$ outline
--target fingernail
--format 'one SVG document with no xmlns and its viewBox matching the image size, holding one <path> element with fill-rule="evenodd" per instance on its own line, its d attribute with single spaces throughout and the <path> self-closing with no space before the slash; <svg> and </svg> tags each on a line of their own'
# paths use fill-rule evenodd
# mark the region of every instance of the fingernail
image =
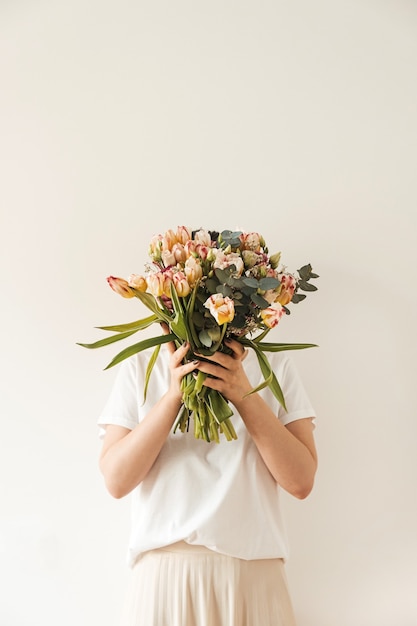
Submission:
<svg viewBox="0 0 417 626">
<path fill-rule="evenodd" d="M 192 363 L 195 365 L 199 365 L 199 361 L 198 360 L 194 360 Z"/>
</svg>

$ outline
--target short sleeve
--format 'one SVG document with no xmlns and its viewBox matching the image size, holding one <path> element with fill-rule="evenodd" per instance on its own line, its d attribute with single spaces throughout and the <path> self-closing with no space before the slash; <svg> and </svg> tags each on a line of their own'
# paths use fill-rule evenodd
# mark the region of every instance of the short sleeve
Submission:
<svg viewBox="0 0 417 626">
<path fill-rule="evenodd" d="M 131 430 L 138 424 L 137 368 L 135 358 L 132 357 L 121 362 L 111 391 L 103 410 L 100 415 L 98 420 L 99 430 L 99 437 L 103 439 L 105 432 L 105 426 L 109 424 L 122 426 Z"/>
<path fill-rule="evenodd" d="M 287 355 L 284 362 L 282 371 L 278 380 L 282 389 L 287 410 L 287 412 L 280 404 L 278 412 L 278 417 L 284 426 L 296 420 L 311 417 L 315 423 L 316 414 L 307 393 L 295 364 Z"/>
</svg>

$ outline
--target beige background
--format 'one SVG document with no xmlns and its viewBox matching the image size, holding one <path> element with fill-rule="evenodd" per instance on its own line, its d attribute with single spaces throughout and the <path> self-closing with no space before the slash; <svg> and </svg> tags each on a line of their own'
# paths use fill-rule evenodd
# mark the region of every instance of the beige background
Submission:
<svg viewBox="0 0 417 626">
<path fill-rule="evenodd" d="M 302 503 L 285 496 L 284 503 L 292 549 L 287 571 L 300 626 L 417 626 L 417 528 L 415 372 L 416 326 L 416 191 L 417 4 L 409 0 L 299 1 L 82 1 L 63 2 L 4 0 L 0 3 L 1 269 L 1 401 L 0 623 L 5 626 L 115 626 L 128 576 L 125 560 L 130 502 L 112 500 L 105 490 L 97 468 L 98 444 L 96 422 L 116 372 L 101 371 L 115 350 L 88 352 L 74 344 L 102 337 L 93 327 L 140 318 L 138 301 L 122 300 L 107 287 L 105 276 L 141 273 L 151 235 L 179 225 L 258 230 L 264 234 L 272 251 L 280 250 L 291 270 L 309 261 L 320 275 L 319 290 L 284 319 L 274 338 L 319 343 L 320 348 L 293 355 L 320 416 L 316 433 L 321 462 L 314 492 Z"/>
</svg>

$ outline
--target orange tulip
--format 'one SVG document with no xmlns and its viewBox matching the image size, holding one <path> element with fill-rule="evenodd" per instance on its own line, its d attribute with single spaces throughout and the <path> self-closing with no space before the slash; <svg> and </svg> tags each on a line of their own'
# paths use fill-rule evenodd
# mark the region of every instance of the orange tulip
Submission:
<svg viewBox="0 0 417 626">
<path fill-rule="evenodd" d="M 211 314 L 216 320 L 219 325 L 222 325 L 226 323 L 231 322 L 234 318 L 235 311 L 233 299 L 226 296 L 225 298 L 221 293 L 217 293 L 208 298 L 204 304 L 205 307 L 208 308 Z"/>
</svg>

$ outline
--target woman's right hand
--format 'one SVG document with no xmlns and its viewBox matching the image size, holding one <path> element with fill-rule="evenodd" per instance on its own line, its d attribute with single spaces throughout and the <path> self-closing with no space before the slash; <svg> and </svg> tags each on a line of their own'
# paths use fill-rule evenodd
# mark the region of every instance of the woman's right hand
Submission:
<svg viewBox="0 0 417 626">
<path fill-rule="evenodd" d="M 170 376 L 169 394 L 174 398 L 182 399 L 181 382 L 183 377 L 193 371 L 199 364 L 198 360 L 191 361 L 184 364 L 183 362 L 190 348 L 189 342 L 186 342 L 177 349 L 174 342 L 169 342 L 167 346 L 170 353 L 170 360 L 169 364 Z M 169 330 L 167 324 L 161 324 L 164 334 L 169 334 Z"/>
</svg>

